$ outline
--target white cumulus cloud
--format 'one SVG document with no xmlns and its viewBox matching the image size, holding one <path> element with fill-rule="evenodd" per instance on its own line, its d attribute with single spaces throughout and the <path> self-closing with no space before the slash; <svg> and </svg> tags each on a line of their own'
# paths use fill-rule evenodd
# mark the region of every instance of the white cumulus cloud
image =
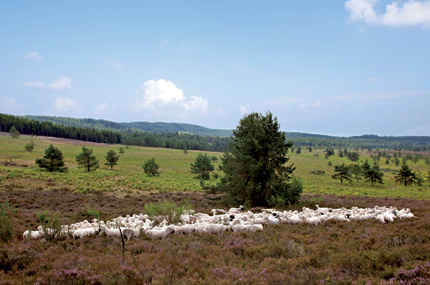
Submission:
<svg viewBox="0 0 430 285">
<path fill-rule="evenodd" d="M 67 77 L 63 76 L 60 77 L 60 78 L 54 81 L 48 85 L 48 88 L 52 90 L 60 90 L 71 89 L 72 87 L 71 83 L 71 79 Z"/>
<path fill-rule="evenodd" d="M 43 59 L 43 56 L 40 55 L 39 52 L 36 52 L 34 51 L 29 53 L 23 56 L 25 57 L 23 58 L 36 61 L 39 61 Z"/>
<path fill-rule="evenodd" d="M 349 11 L 351 20 L 356 21 L 363 21 L 368 24 L 375 25 L 398 26 L 414 26 L 419 25 L 430 26 L 430 0 L 422 1 L 413 0 L 403 1 L 394 1 L 386 5 L 384 13 L 379 13 L 374 9 L 379 0 L 350 0 L 345 3 L 345 8 Z"/>
<path fill-rule="evenodd" d="M 158 80 L 149 80 L 143 83 L 140 89 L 136 93 L 143 93 L 143 97 L 133 104 L 133 110 L 137 112 L 142 111 L 151 111 L 153 115 L 158 116 L 167 115 L 173 117 L 184 117 L 188 113 L 198 113 L 205 114 L 208 106 L 208 101 L 204 98 L 192 96 L 188 98 L 183 95 L 183 90 L 179 89 L 173 82 L 162 79 Z"/>
<path fill-rule="evenodd" d="M 5 97 L 1 99 L 0 100 L 0 112 L 5 113 L 10 113 L 21 112 L 27 109 L 30 106 L 23 104 L 19 104 L 14 97 Z"/>
<path fill-rule="evenodd" d="M 54 111 L 58 113 L 65 113 L 71 111 L 80 111 L 80 107 L 78 103 L 74 100 L 70 98 L 57 97 L 54 103 Z"/>
<path fill-rule="evenodd" d="M 45 84 L 45 83 L 38 80 L 35 81 L 25 82 L 22 84 L 26 87 L 30 88 L 39 89 L 44 88 Z"/>
</svg>

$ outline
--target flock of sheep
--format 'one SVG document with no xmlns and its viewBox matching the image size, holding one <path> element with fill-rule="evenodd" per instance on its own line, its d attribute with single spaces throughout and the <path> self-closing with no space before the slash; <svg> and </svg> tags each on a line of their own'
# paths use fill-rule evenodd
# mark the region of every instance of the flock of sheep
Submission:
<svg viewBox="0 0 430 285">
<path fill-rule="evenodd" d="M 212 214 L 196 213 L 192 210 L 184 212 L 179 218 L 180 222 L 175 225 L 168 225 L 166 217 L 159 216 L 151 218 L 147 215 L 142 214 L 116 218 L 106 222 L 95 219 L 90 223 L 86 220 L 74 224 L 61 226 L 61 231 L 56 234 L 77 238 L 104 233 L 110 237 L 123 237 L 128 240 L 143 233 L 153 239 L 162 239 L 172 234 L 208 233 L 221 235 L 225 231 L 230 230 L 234 232 L 249 232 L 262 231 L 265 225 L 292 224 L 299 224 L 304 223 L 311 224 L 316 226 L 328 221 L 347 222 L 375 219 L 383 223 L 392 222 L 396 219 L 414 218 L 409 208 L 399 210 L 394 207 L 385 207 L 362 208 L 354 207 L 350 209 L 342 208 L 337 209 L 327 208 L 322 208 L 316 205 L 316 210 L 304 207 L 302 211 L 278 211 L 274 209 L 263 209 L 260 214 L 244 210 L 243 206 L 226 211 L 221 209 L 210 210 Z M 24 231 L 23 238 L 42 239 L 47 234 L 51 234 L 55 230 L 39 226 L 37 231 Z"/>
</svg>

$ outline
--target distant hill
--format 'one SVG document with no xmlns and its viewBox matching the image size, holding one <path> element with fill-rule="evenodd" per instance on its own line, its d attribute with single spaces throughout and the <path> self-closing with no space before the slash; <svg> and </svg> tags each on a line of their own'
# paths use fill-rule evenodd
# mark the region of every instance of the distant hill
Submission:
<svg viewBox="0 0 430 285">
<path fill-rule="evenodd" d="M 143 131 L 161 133 L 184 133 L 196 135 L 205 136 L 228 137 L 232 135 L 232 130 L 218 129 L 212 129 L 192 124 L 178 123 L 150 122 L 130 122 L 118 123 L 110 121 L 86 118 L 82 119 L 65 117 L 45 116 L 38 116 L 28 115 L 24 118 L 45 122 L 46 120 L 55 124 L 85 128 L 105 129 L 107 130 L 120 131 L 143 132 Z"/>
<path fill-rule="evenodd" d="M 87 118 L 83 119 L 63 117 L 45 116 L 34 116 L 28 115 L 23 117 L 26 119 L 57 125 L 104 131 L 116 132 L 121 138 L 121 142 L 134 145 L 153 146 L 162 146 L 182 149 L 184 144 L 189 149 L 204 150 L 211 146 L 209 150 L 224 151 L 227 147 L 229 137 L 233 135 L 233 130 L 213 129 L 191 124 L 177 123 L 151 122 L 130 122 L 120 123 L 104 120 L 99 120 Z M 343 137 L 295 132 L 285 132 L 287 139 L 293 141 L 295 147 L 302 146 L 329 147 L 335 148 L 376 149 L 380 148 L 396 150 L 405 150 L 430 151 L 430 136 L 382 136 L 367 134 L 359 136 Z M 177 142 L 185 139 L 188 143 L 182 142 Z"/>
</svg>

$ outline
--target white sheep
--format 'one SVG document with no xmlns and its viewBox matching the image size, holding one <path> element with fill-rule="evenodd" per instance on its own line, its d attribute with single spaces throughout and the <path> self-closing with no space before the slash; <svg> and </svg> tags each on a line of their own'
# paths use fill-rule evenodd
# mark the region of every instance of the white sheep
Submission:
<svg viewBox="0 0 430 285">
<path fill-rule="evenodd" d="M 220 224 L 209 224 L 205 226 L 207 227 L 206 228 L 207 232 L 214 234 L 218 234 L 219 235 L 225 232 L 228 228 L 227 226 Z"/>
<path fill-rule="evenodd" d="M 148 230 L 144 233 L 148 236 L 153 239 L 161 239 L 165 238 L 171 234 L 175 232 L 175 230 L 174 226 L 170 226 L 163 230 Z"/>
<path fill-rule="evenodd" d="M 414 214 L 410 213 L 403 213 L 399 215 L 400 220 L 401 219 L 406 218 L 411 218 L 415 217 Z"/>
<path fill-rule="evenodd" d="M 39 231 L 32 231 L 26 230 L 23 234 L 23 238 L 27 239 L 31 238 L 29 239 L 34 239 L 34 240 L 43 238 L 44 237 L 44 233 Z"/>
<path fill-rule="evenodd" d="M 320 224 L 321 224 L 321 219 L 318 217 L 306 217 L 305 219 L 306 223 L 310 224 L 314 224 L 316 226 Z"/>
<path fill-rule="evenodd" d="M 114 229 L 107 228 L 106 226 L 101 226 L 101 228 L 105 233 L 107 236 L 112 237 L 120 237 L 121 235 L 120 230 L 118 228 Z"/>
<path fill-rule="evenodd" d="M 244 206 L 242 205 L 238 208 L 230 208 L 228 212 L 229 213 L 233 214 L 238 213 L 240 213 L 244 208 Z"/>
<path fill-rule="evenodd" d="M 131 228 L 126 228 L 122 229 L 123 236 L 126 237 L 127 241 L 131 240 L 129 239 L 133 237 L 138 237 L 140 235 L 140 231 L 139 229 Z"/>
</svg>

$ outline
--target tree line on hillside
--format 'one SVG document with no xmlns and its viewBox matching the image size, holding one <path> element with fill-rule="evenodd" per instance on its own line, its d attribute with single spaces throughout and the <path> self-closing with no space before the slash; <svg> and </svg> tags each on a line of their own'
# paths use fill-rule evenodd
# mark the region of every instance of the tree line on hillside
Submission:
<svg viewBox="0 0 430 285">
<path fill-rule="evenodd" d="M 118 123 L 100 120 L 86 119 L 81 119 L 85 122 L 84 126 L 94 126 L 94 128 L 69 125 L 57 124 L 50 121 L 39 121 L 26 118 L 3 114 L 0 114 L 0 131 L 8 132 L 13 125 L 20 134 L 47 136 L 75 139 L 84 141 L 143 146 L 193 150 L 229 152 L 229 143 L 231 137 L 204 136 L 185 133 L 173 132 L 167 133 L 135 131 L 135 128 L 126 128 Z M 409 136 L 401 137 L 382 137 L 370 135 L 358 137 L 343 138 L 326 136 L 296 133 L 285 133 L 286 142 L 291 141 L 297 150 L 302 147 L 318 149 L 346 149 L 358 151 L 359 150 L 369 150 L 389 149 L 398 151 L 402 150 L 423 151 L 430 151 L 430 137 Z M 342 154 L 356 160 L 356 152 L 348 151 L 346 152 L 342 151 Z M 97 128 L 101 122 L 110 129 Z M 70 118 L 71 122 L 75 123 L 73 118 Z M 68 123 L 67 119 L 64 124 Z M 114 129 L 120 127 L 122 129 Z"/>
<path fill-rule="evenodd" d="M 302 147 L 325 148 L 344 149 L 367 150 L 369 151 L 381 149 L 389 149 L 399 151 L 401 150 L 406 151 L 430 151 L 430 137 L 426 136 L 416 136 L 392 137 L 383 136 L 385 137 L 373 136 L 351 137 L 347 138 L 327 137 L 293 137 L 289 138 L 287 135 L 287 139 L 292 141 L 295 147 Z"/>
<path fill-rule="evenodd" d="M 130 132 L 132 131 L 118 132 L 107 130 L 60 125 L 47 121 L 41 122 L 37 121 L 10 115 L 0 114 L 0 131 L 5 132 L 9 132 L 12 128 L 21 134 L 40 136 L 47 136 L 65 138 L 99 143 L 120 144 L 142 146 L 192 150 L 215 151 L 227 151 L 229 138 L 225 137 L 208 137 L 195 135 L 174 133 Z"/>
<path fill-rule="evenodd" d="M 49 136 L 93 142 L 104 143 L 113 143 L 111 144 L 121 143 L 121 134 L 116 132 L 104 130 L 99 130 L 87 128 L 82 128 L 71 126 L 66 126 L 54 124 L 51 122 L 41 122 L 4 114 L 0 114 L 0 131 L 5 132 L 9 132 L 11 128 L 15 129 L 21 134 L 40 136 Z"/>
<path fill-rule="evenodd" d="M 40 121 L 49 121 L 56 124 L 86 128 L 91 128 L 109 130 L 116 132 L 122 132 L 126 131 L 137 132 L 177 133 L 186 133 L 204 136 L 224 137 L 228 137 L 232 135 L 232 130 L 212 129 L 196 125 L 181 123 L 148 122 L 128 122 L 118 123 L 101 119 L 81 118 L 60 117 L 52 116 L 36 116 L 26 115 L 25 118 Z"/>
</svg>

